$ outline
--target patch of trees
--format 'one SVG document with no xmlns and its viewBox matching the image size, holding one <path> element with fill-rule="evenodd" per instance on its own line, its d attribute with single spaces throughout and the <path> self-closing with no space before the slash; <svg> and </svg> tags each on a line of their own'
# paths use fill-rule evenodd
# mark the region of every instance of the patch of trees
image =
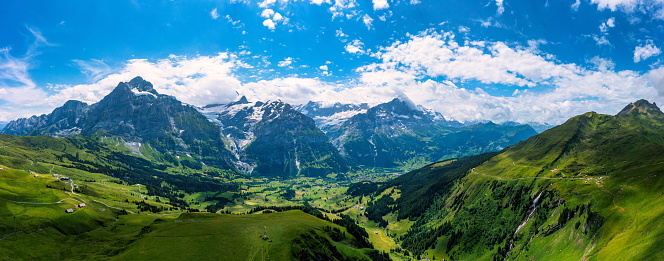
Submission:
<svg viewBox="0 0 664 261">
<path fill-rule="evenodd" d="M 365 229 L 359 226 L 356 221 L 349 216 L 344 214 L 339 214 L 340 219 L 337 219 L 330 221 L 338 225 L 345 227 L 350 235 L 351 235 L 355 238 L 355 242 L 356 247 L 361 248 L 373 248 L 373 245 L 369 242 L 368 238 L 368 234 Z M 325 219 L 328 220 L 330 219 Z"/>
<path fill-rule="evenodd" d="M 148 212 L 157 213 L 167 209 L 161 206 L 157 206 L 149 204 L 144 201 L 134 201 L 133 203 L 137 205 L 139 210 L 142 212 Z"/>
<path fill-rule="evenodd" d="M 435 246 L 436 242 L 439 237 L 444 235 L 448 233 L 452 228 L 449 222 L 445 222 L 440 226 L 434 229 L 426 228 L 428 227 L 418 226 L 413 228 L 407 234 L 402 237 L 402 247 L 414 253 L 422 253 L 426 250 Z M 450 244 L 455 244 L 451 238 L 448 242 L 448 250 Z"/>
<path fill-rule="evenodd" d="M 280 194 L 283 195 L 281 196 L 288 200 L 292 200 L 296 195 L 296 193 L 293 189 L 289 188 L 287 189 L 286 189 L 284 193 Z"/>
<path fill-rule="evenodd" d="M 372 195 L 377 191 L 379 186 L 381 183 L 371 182 L 365 181 L 363 182 L 353 183 L 349 185 L 349 187 L 347 191 L 346 190 L 346 194 L 354 197 L 367 196 Z"/>
<path fill-rule="evenodd" d="M 366 217 L 371 220 L 377 223 L 382 227 L 387 227 L 388 222 L 382 218 L 384 216 L 396 209 L 396 201 L 389 195 L 385 195 L 376 200 L 368 203 L 366 211 Z"/>
<path fill-rule="evenodd" d="M 205 208 L 207 212 L 214 213 L 215 213 L 219 210 L 224 208 L 226 204 L 230 203 L 232 201 L 224 197 L 211 197 L 209 196 L 205 198 L 205 201 L 217 201 L 216 203 L 209 205 Z"/>
</svg>

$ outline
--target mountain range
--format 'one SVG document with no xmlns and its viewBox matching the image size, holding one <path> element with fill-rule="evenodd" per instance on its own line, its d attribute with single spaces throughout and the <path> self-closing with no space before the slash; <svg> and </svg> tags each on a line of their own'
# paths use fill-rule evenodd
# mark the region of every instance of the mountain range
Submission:
<svg viewBox="0 0 664 261">
<path fill-rule="evenodd" d="M 354 115 L 323 130 L 303 110 L 280 101 L 252 102 L 243 97 L 236 102 L 196 108 L 159 93 L 142 78 L 120 84 L 100 102 L 90 105 L 73 100 L 49 114 L 9 122 L 3 131 L 22 135 L 0 135 L 0 250 L 0 257 L 12 259 L 152 259 L 156 258 L 241 259 L 248 253 L 258 253 L 251 259 L 354 260 L 662 260 L 664 201 L 664 114 L 656 104 L 641 100 L 629 104 L 615 116 L 589 112 L 571 118 L 564 123 L 529 137 L 531 126 L 504 126 L 489 122 L 459 127 L 443 126 L 439 117 L 401 98 L 371 107 L 336 106 Z M 402 160 L 417 169 L 402 175 L 393 175 L 380 169 Z M 375 178 L 351 171 L 356 169 L 382 174 Z M 351 179 L 319 178 L 332 177 L 346 170 Z M 262 177 L 285 177 L 293 179 L 271 179 Z M 420 168 L 414 166 L 434 162 Z"/>
<path fill-rule="evenodd" d="M 616 117 L 589 112 L 572 118 L 566 122 L 501 151 L 436 163 L 396 178 L 373 192 L 377 199 L 368 205 L 367 217 L 389 229 L 403 223 L 412 224 L 409 230 L 399 236 L 404 248 L 422 256 L 459 260 L 661 260 L 664 229 L 660 224 L 664 215 L 663 203 L 664 165 L 664 114 L 654 103 L 642 100 L 627 105 Z"/>
<path fill-rule="evenodd" d="M 281 101 L 251 102 L 244 97 L 233 103 L 209 105 L 199 108 L 182 103 L 171 96 L 159 94 L 150 83 L 138 76 L 130 81 L 121 83 L 108 95 L 99 102 L 91 105 L 78 101 L 69 101 L 49 114 L 10 121 L 0 133 L 16 135 L 45 135 L 56 136 L 91 135 L 95 134 L 119 138 L 137 154 L 199 169 L 208 166 L 267 177 L 322 176 L 360 168 L 393 168 L 412 169 L 440 160 L 502 149 L 537 133 L 529 125 L 502 126 L 489 122 L 465 126 L 457 121 L 447 119 L 439 113 L 416 105 L 404 96 L 376 106 L 341 104 L 326 107 L 314 102 L 294 107 Z"/>
<path fill-rule="evenodd" d="M 226 148 L 217 125 L 210 122 L 193 107 L 182 103 L 173 97 L 157 93 L 151 84 L 140 77 L 136 77 L 130 81 L 119 83 L 113 91 L 97 103 L 91 105 L 78 101 L 69 101 L 49 114 L 10 121 L 1 133 L 15 135 L 45 135 L 56 136 L 91 135 L 98 132 L 108 136 L 119 137 L 130 147 L 135 147 L 135 152 L 141 154 L 147 149 L 152 148 L 161 153 L 163 158 L 170 162 L 178 162 L 180 157 L 196 158 L 194 161 L 217 166 L 227 169 L 234 169 L 233 156 Z"/>
</svg>

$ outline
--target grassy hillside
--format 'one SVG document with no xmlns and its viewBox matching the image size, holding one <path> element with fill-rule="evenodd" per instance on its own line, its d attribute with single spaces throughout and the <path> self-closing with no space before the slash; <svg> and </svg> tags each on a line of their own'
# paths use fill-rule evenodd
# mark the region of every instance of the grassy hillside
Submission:
<svg viewBox="0 0 664 261">
<path fill-rule="evenodd" d="M 108 260 L 180 260 L 184 259 L 213 260 L 277 260 L 308 259 L 325 257 L 329 260 L 380 260 L 381 254 L 371 249 L 358 249 L 353 236 L 343 227 L 297 210 L 283 212 L 246 215 L 223 215 L 204 213 L 183 213 L 179 211 L 163 211 L 156 215 L 141 208 L 145 205 L 167 208 L 172 206 L 141 198 L 147 189 L 120 184 L 119 180 L 103 175 L 70 169 L 73 182 L 60 180 L 47 173 L 21 171 L 0 164 L 0 250 L 0 259 L 25 260 L 53 259 Z M 265 240 L 261 238 L 266 231 L 269 238 Z M 51 168 L 59 173 L 64 168 Z M 66 209 L 72 209 L 74 213 L 66 213 Z M 77 207 L 84 202 L 86 207 Z"/>
<path fill-rule="evenodd" d="M 334 229 L 343 230 L 343 228 L 299 211 L 294 210 L 281 213 L 242 215 L 187 214 L 173 220 L 164 220 L 152 224 L 142 238 L 131 244 L 126 251 L 116 257 L 122 260 L 160 260 L 164 259 L 227 260 L 288 260 L 297 255 L 307 256 L 307 254 L 332 257 L 336 255 L 341 260 L 344 256 L 358 260 L 369 260 L 366 255 L 346 244 L 348 234 L 338 235 L 337 241 L 330 240 L 330 235 L 334 236 Z M 260 237 L 266 233 L 270 239 L 265 240 Z M 307 244 L 313 244 L 311 250 Z"/>
<path fill-rule="evenodd" d="M 664 174 L 664 118 L 660 112 L 612 116 L 589 113 L 572 118 L 565 123 L 507 149 L 483 162 L 464 159 L 468 164 L 454 166 L 454 162 L 442 162 L 408 174 L 388 183 L 367 210 L 366 214 L 379 213 L 383 220 L 389 220 L 394 215 L 398 216 L 390 225 L 409 219 L 415 222 L 408 231 L 396 234 L 403 247 L 417 254 L 422 254 L 430 258 L 500 260 L 664 260 L 664 228 L 660 225 L 664 217 Z M 410 210 L 425 208 L 423 212 Z"/>
</svg>

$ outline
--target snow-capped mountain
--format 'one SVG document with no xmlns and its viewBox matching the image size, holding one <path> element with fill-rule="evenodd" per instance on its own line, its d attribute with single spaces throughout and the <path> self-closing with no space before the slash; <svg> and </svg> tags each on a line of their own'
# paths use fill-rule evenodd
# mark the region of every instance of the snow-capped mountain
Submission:
<svg viewBox="0 0 664 261">
<path fill-rule="evenodd" d="M 345 104 L 337 103 L 327 106 L 320 102 L 313 102 L 311 101 L 303 105 L 293 106 L 296 110 L 313 119 L 318 127 L 325 132 L 329 131 L 330 128 L 341 124 L 359 113 L 365 113 L 370 107 L 366 102 L 358 105 L 354 104 Z"/>
<path fill-rule="evenodd" d="M 396 98 L 391 101 L 370 108 L 364 113 L 359 113 L 350 118 L 342 124 L 331 127 L 327 133 L 335 146 L 351 164 L 375 167 L 415 166 L 443 159 L 475 154 L 498 150 L 525 139 L 537 133 L 529 126 L 523 125 L 511 127 L 493 124 L 480 124 L 464 127 L 449 127 L 449 122 L 441 114 L 419 108 L 409 101 L 402 98 Z"/>
<path fill-rule="evenodd" d="M 224 105 L 211 105 L 200 109 L 201 113 L 222 127 L 222 131 L 230 142 L 230 146 L 237 159 L 238 167 L 250 173 L 258 173 L 262 175 L 287 177 L 300 175 L 309 176 L 324 176 L 334 172 L 339 173 L 347 170 L 346 163 L 322 131 L 318 129 L 312 119 L 297 111 L 290 105 L 279 101 L 251 103 L 243 97 L 236 102 Z"/>
</svg>

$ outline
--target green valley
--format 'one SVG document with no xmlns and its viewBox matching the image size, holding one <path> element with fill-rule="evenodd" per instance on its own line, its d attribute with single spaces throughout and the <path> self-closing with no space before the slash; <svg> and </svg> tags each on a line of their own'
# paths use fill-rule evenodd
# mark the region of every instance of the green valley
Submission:
<svg viewBox="0 0 664 261">
<path fill-rule="evenodd" d="M 202 260 L 512 260 L 596 260 L 619 259 L 659 260 L 663 258 L 664 229 L 660 225 L 663 216 L 664 114 L 655 105 L 642 100 L 628 106 L 615 117 L 591 112 L 571 118 L 567 122 L 501 151 L 440 161 L 402 175 L 400 168 L 354 168 L 347 172 L 316 176 L 272 177 L 255 176 L 204 164 L 201 157 L 185 153 L 161 152 L 148 146 L 138 146 L 101 133 L 65 137 L 0 135 L 0 246 L 2 259 L 149 260 L 197 259 Z"/>
</svg>

